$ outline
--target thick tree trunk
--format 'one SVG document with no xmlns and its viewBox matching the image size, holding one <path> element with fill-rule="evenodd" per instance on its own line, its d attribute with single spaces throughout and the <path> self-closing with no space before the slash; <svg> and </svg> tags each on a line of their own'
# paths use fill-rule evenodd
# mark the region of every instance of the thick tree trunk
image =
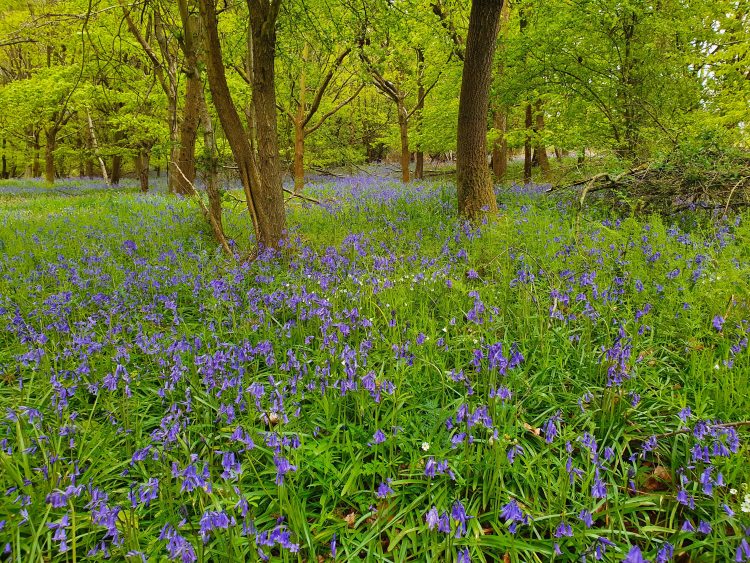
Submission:
<svg viewBox="0 0 750 563">
<path fill-rule="evenodd" d="M 177 168 L 173 186 L 174 192 L 183 195 L 191 195 L 193 191 L 192 185 L 195 180 L 196 173 L 195 162 L 195 150 L 200 116 L 199 110 L 203 87 L 198 68 L 197 57 L 193 52 L 192 58 L 186 61 L 187 82 L 184 106 L 180 128 L 180 137 L 176 163 Z"/>
<path fill-rule="evenodd" d="M 532 148 L 531 135 L 533 127 L 533 113 L 531 104 L 526 104 L 525 113 L 525 130 L 524 155 L 524 184 L 529 184 L 532 180 Z"/>
<path fill-rule="evenodd" d="M 149 173 L 150 153 L 150 149 L 140 148 L 135 160 L 135 164 L 139 180 L 141 192 L 146 193 L 149 189 Z"/>
<path fill-rule="evenodd" d="M 461 215 L 470 219 L 476 219 L 484 213 L 494 213 L 498 210 L 487 162 L 486 134 L 489 105 L 489 91 L 491 83 L 492 64 L 503 0 L 473 0 L 470 15 L 458 112 L 457 156 L 457 176 L 458 208 Z"/>
<path fill-rule="evenodd" d="M 408 125 L 407 111 L 403 103 L 403 99 L 399 98 L 399 102 L 397 105 L 399 130 L 400 132 L 400 142 L 401 148 L 400 157 L 400 161 L 402 176 L 402 182 L 406 184 L 410 182 L 410 160 L 411 154 L 409 148 Z"/>
<path fill-rule="evenodd" d="M 504 108 L 496 107 L 493 116 L 493 126 L 500 134 L 493 146 L 492 161 L 494 178 L 496 182 L 503 182 L 507 173 L 508 153 L 507 140 L 505 135 L 507 126 L 507 116 Z"/>
<path fill-rule="evenodd" d="M 541 134 L 544 129 L 544 114 L 541 100 L 538 100 L 536 104 L 535 129 L 537 137 L 534 149 L 536 155 L 536 159 L 542 171 L 545 180 L 549 180 L 551 175 L 550 163 L 546 152 L 546 148 L 541 138 Z"/>
<path fill-rule="evenodd" d="M 54 152 L 56 148 L 56 141 L 57 131 L 54 127 L 47 130 L 45 134 L 46 139 L 45 154 L 45 182 L 48 184 L 53 184 L 55 179 L 55 173 Z"/>
<path fill-rule="evenodd" d="M 276 133 L 276 114 L 274 68 L 275 36 L 275 20 L 278 13 L 279 0 L 274 0 L 273 4 L 252 0 L 248 0 L 248 6 L 253 17 L 251 21 L 251 62 L 248 66 L 252 71 L 251 81 L 253 94 L 251 117 L 255 120 L 258 153 L 256 158 L 231 97 L 227 83 L 218 32 L 214 0 L 199 0 L 199 6 L 206 34 L 206 64 L 212 98 L 224 131 L 237 164 L 248 207 L 259 244 L 268 247 L 279 248 L 285 235 L 286 221 L 279 163 L 278 144 Z"/>
</svg>

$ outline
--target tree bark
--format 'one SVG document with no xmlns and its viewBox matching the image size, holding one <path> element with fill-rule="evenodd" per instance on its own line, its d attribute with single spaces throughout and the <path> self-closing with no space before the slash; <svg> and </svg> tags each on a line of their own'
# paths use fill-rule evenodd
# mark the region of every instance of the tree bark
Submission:
<svg viewBox="0 0 750 563">
<path fill-rule="evenodd" d="M 6 150 L 6 146 L 7 142 L 5 137 L 3 137 L 2 142 L 2 168 L 0 172 L 0 178 L 4 179 L 8 179 L 7 159 Z"/>
<path fill-rule="evenodd" d="M 201 122 L 203 130 L 204 148 L 206 152 L 206 186 L 209 202 L 209 211 L 214 219 L 214 223 L 219 230 L 222 237 L 224 236 L 222 217 L 222 199 L 218 181 L 219 166 L 218 151 L 216 143 L 213 125 L 205 99 L 205 95 L 203 91 L 200 100 L 200 110 Z"/>
<path fill-rule="evenodd" d="M 194 61 L 187 60 L 186 68 L 187 80 L 184 107 L 180 126 L 179 141 L 176 164 L 179 168 L 173 183 L 174 192 L 183 195 L 192 195 L 192 189 L 190 184 L 194 183 L 196 175 L 195 158 L 195 149 L 198 131 L 200 99 L 202 95 L 202 84 L 197 63 L 197 56 Z"/>
<path fill-rule="evenodd" d="M 304 162 L 305 136 L 305 132 L 301 120 L 295 118 L 293 123 L 294 131 L 294 160 L 293 164 L 294 182 L 294 193 L 298 194 L 302 193 L 304 186 L 304 179 L 305 175 Z"/>
<path fill-rule="evenodd" d="M 286 221 L 280 171 L 276 125 L 276 110 L 274 64 L 275 44 L 275 22 L 281 0 L 275 0 L 271 3 L 258 0 L 247 0 L 252 17 L 249 62 L 248 66 L 253 92 L 251 118 L 257 122 L 249 128 L 255 131 L 258 153 L 254 153 L 231 97 L 227 83 L 218 31 L 214 0 L 199 0 L 199 6 L 205 30 L 206 52 L 206 64 L 212 98 L 224 131 L 235 159 L 259 245 L 274 248 L 280 248 L 285 237 Z"/>
<path fill-rule="evenodd" d="M 475 219 L 486 213 L 494 213 L 498 210 L 487 163 L 486 135 L 493 56 L 499 28 L 499 20 L 504 0 L 472 0 L 459 103 L 457 146 L 457 176 L 458 208 L 461 215 L 470 219 Z"/>
<path fill-rule="evenodd" d="M 425 64 L 424 55 L 424 50 L 420 48 L 417 51 L 418 75 L 417 74 L 418 85 L 418 101 L 415 110 L 417 118 L 417 130 L 420 135 L 422 131 L 424 103 L 426 94 L 424 84 L 424 68 Z M 415 154 L 415 162 L 414 179 L 422 179 L 424 175 L 424 153 L 420 142 Z"/>
<path fill-rule="evenodd" d="M 536 141 L 534 148 L 536 159 L 542 171 L 545 180 L 550 180 L 551 172 L 549 160 L 541 135 L 544 129 L 544 112 L 541 100 L 537 100 L 536 105 L 535 125 Z"/>
<path fill-rule="evenodd" d="M 406 184 L 410 182 L 410 160 L 411 154 L 409 148 L 408 125 L 408 121 L 407 112 L 402 99 L 400 98 L 397 104 L 399 131 L 400 131 L 400 142 L 401 148 L 400 159 L 400 163 L 402 175 L 402 182 Z"/>
<path fill-rule="evenodd" d="M 54 153 L 56 146 L 57 129 L 53 127 L 46 131 L 45 135 L 46 139 L 45 154 L 45 182 L 48 184 L 53 184 L 55 179 L 55 172 Z"/>
<path fill-rule="evenodd" d="M 136 168 L 139 179 L 140 189 L 142 193 L 147 193 L 149 189 L 149 172 L 150 150 L 145 148 L 140 148 L 135 160 Z"/>
<path fill-rule="evenodd" d="M 89 130 L 90 135 L 94 153 L 97 157 L 100 164 L 101 173 L 107 185 L 111 185 L 110 182 L 105 163 L 101 156 L 98 155 L 98 144 L 93 123 L 92 119 L 88 110 L 87 111 L 87 115 Z"/>
<path fill-rule="evenodd" d="M 34 179 L 40 177 L 40 142 L 39 138 L 40 134 L 39 131 L 32 131 L 32 140 L 33 158 L 31 170 L 31 175 Z"/>
<path fill-rule="evenodd" d="M 533 113 L 531 104 L 527 102 L 525 109 L 525 131 L 524 154 L 524 185 L 531 183 L 532 179 L 532 149 L 531 136 L 533 125 Z"/>
<path fill-rule="evenodd" d="M 124 147 L 121 146 L 122 142 L 125 138 L 125 135 L 123 131 L 118 129 L 114 131 L 113 140 L 113 144 L 116 151 L 112 158 L 112 164 L 110 178 L 112 185 L 118 185 L 122 176 L 122 171 L 123 157 L 121 151 Z M 120 103 L 116 103 L 114 106 L 114 111 L 117 112 L 121 110 L 124 104 Z"/>
<path fill-rule="evenodd" d="M 261 244 L 279 249 L 286 235 L 286 219 L 282 186 L 277 127 L 275 75 L 276 23 L 281 0 L 247 0 L 251 16 L 250 26 L 252 37 L 252 75 L 253 97 L 259 178 L 257 193 L 259 204 L 256 208 Z"/>
</svg>

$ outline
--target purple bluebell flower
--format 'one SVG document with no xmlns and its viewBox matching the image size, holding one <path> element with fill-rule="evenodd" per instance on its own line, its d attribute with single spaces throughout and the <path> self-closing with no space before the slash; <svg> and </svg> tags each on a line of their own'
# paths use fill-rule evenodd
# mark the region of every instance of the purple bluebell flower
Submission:
<svg viewBox="0 0 750 563">
<path fill-rule="evenodd" d="M 725 322 L 725 319 L 720 315 L 715 315 L 712 321 L 713 328 L 718 331 L 721 331 Z"/>
<path fill-rule="evenodd" d="M 431 531 L 438 525 L 439 519 L 439 514 L 437 509 L 434 505 L 425 515 L 425 521 Z"/>
<path fill-rule="evenodd" d="M 662 546 L 657 553 L 657 556 L 654 563 L 667 563 L 673 559 L 674 555 L 674 547 L 669 542 L 665 542 Z"/>
<path fill-rule="evenodd" d="M 622 561 L 624 563 L 648 563 L 648 560 L 643 557 L 641 550 L 638 546 L 632 546 L 631 548 Z"/>
<path fill-rule="evenodd" d="M 390 494 L 394 493 L 394 490 L 389 486 L 393 479 L 389 478 L 384 482 L 381 482 L 378 486 L 376 492 L 376 497 L 382 499 L 386 498 Z"/>
<path fill-rule="evenodd" d="M 452 519 L 457 523 L 457 528 L 455 537 L 458 538 L 463 537 L 467 532 L 467 521 L 472 518 L 466 513 L 465 508 L 460 501 L 455 501 L 453 505 L 452 504 L 451 515 Z"/>
</svg>

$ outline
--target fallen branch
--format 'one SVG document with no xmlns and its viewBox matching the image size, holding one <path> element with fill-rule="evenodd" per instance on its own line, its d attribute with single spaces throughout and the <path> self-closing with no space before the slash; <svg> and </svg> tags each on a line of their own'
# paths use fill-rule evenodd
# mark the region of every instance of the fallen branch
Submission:
<svg viewBox="0 0 750 563">
<path fill-rule="evenodd" d="M 296 193 L 283 187 L 284 192 L 289 194 L 292 196 L 285 200 L 285 204 L 286 203 L 295 197 L 323 206 L 323 203 L 318 200 L 309 197 L 302 194 Z"/>
</svg>

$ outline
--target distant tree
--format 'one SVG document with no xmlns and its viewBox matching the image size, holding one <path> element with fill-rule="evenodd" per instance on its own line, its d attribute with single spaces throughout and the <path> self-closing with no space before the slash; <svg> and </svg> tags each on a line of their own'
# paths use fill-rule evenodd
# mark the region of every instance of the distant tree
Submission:
<svg viewBox="0 0 750 563">
<path fill-rule="evenodd" d="M 457 143 L 457 179 L 458 207 L 460 215 L 470 219 L 476 219 L 484 213 L 492 213 L 498 210 L 487 160 L 487 123 L 489 108 L 489 94 L 491 83 L 493 59 L 498 32 L 503 0 L 472 0 L 466 45 L 459 103 Z"/>
</svg>

